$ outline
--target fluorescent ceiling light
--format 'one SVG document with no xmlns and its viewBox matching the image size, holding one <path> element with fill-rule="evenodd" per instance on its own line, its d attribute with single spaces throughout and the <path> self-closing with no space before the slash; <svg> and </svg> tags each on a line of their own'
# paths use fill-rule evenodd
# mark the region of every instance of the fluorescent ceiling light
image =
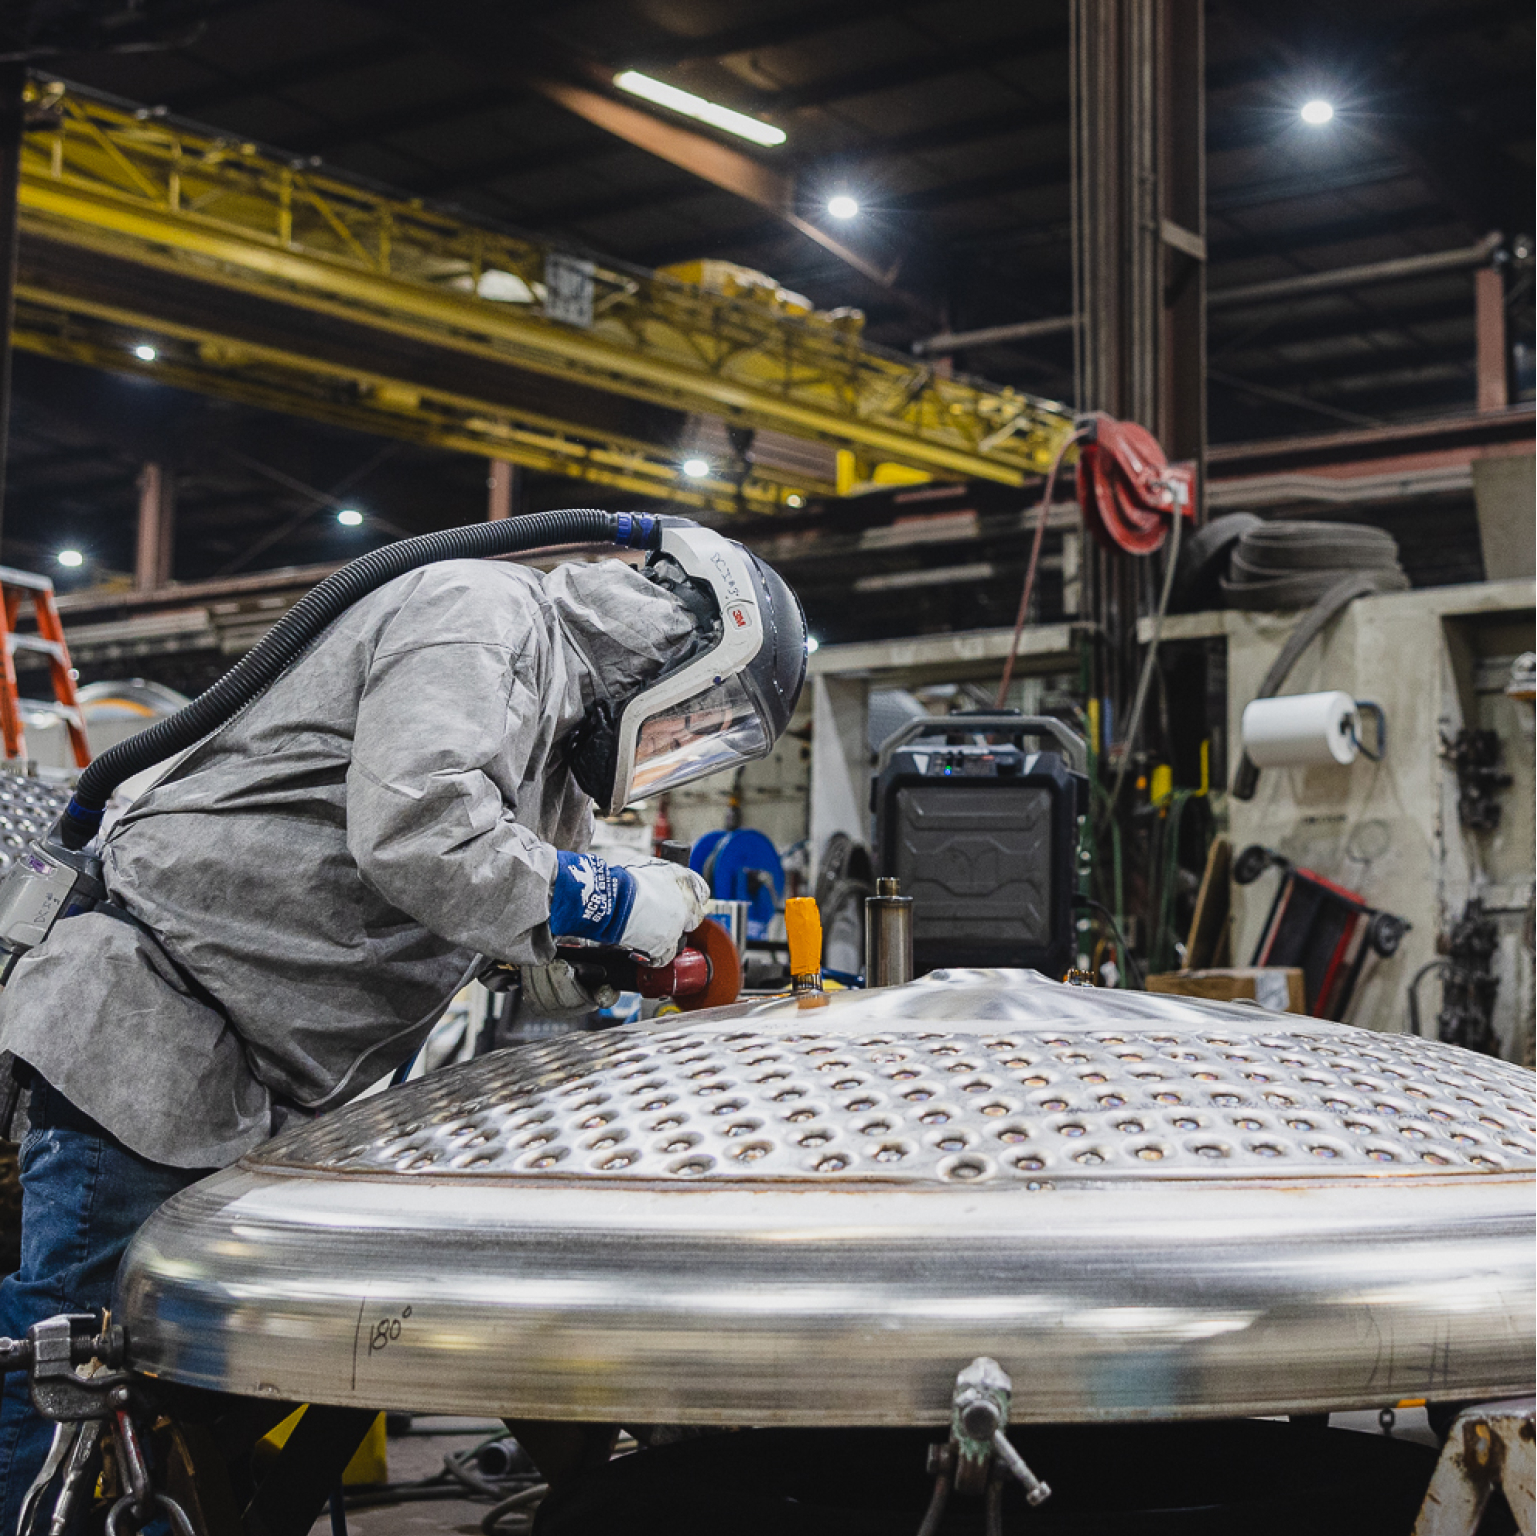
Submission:
<svg viewBox="0 0 1537 1536">
<path fill-rule="evenodd" d="M 154 346 L 147 344 L 141 344 L 133 347 L 133 355 L 142 362 L 151 363 L 157 360 L 158 354 L 157 350 Z"/>
<path fill-rule="evenodd" d="M 1300 110 L 1300 115 L 1303 121 L 1312 126 L 1322 126 L 1328 123 L 1334 115 L 1334 109 L 1331 103 L 1322 99 L 1314 99 L 1305 103 Z"/>
<path fill-rule="evenodd" d="M 530 285 L 515 273 L 491 268 L 482 272 L 475 289 L 479 298 L 497 302 L 527 304 L 534 302 L 536 295 Z"/>
<path fill-rule="evenodd" d="M 57 558 L 58 563 L 63 566 L 73 568 L 82 566 L 84 562 L 84 557 L 81 551 L 70 548 L 58 551 Z"/>
<path fill-rule="evenodd" d="M 693 479 L 701 479 L 707 477 L 710 472 L 710 464 L 702 458 L 693 457 L 684 461 L 681 467 L 684 475 Z"/>
<path fill-rule="evenodd" d="M 337 521 L 344 526 L 353 527 L 361 525 L 363 521 L 363 514 L 355 509 L 340 509 L 337 514 Z"/>
<path fill-rule="evenodd" d="M 839 194 L 830 198 L 827 204 L 827 211 L 831 216 L 841 219 L 849 219 L 855 217 L 859 211 L 859 204 L 853 197 L 846 194 Z"/>
<path fill-rule="evenodd" d="M 785 142 L 786 134 L 779 128 L 634 71 L 625 71 L 615 76 L 614 83 L 620 89 L 694 119 L 765 146 L 776 146 Z"/>
</svg>

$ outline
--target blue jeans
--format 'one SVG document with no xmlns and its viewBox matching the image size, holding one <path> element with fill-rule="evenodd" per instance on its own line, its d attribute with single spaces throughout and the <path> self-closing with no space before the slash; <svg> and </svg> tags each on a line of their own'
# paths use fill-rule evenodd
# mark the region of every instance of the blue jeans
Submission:
<svg viewBox="0 0 1537 1536">
<path fill-rule="evenodd" d="M 133 1234 L 164 1201 L 208 1172 L 161 1166 L 134 1154 L 42 1080 L 34 1076 L 27 1133 L 19 1150 L 23 1197 L 20 1271 L 0 1281 L 0 1334 L 20 1338 L 33 1323 L 62 1312 L 91 1313 L 109 1306 L 118 1264 Z M 15 1536 L 21 1505 L 48 1452 L 54 1427 L 33 1412 L 24 1372 L 6 1375 L 0 1409 L 0 1536 Z"/>
</svg>

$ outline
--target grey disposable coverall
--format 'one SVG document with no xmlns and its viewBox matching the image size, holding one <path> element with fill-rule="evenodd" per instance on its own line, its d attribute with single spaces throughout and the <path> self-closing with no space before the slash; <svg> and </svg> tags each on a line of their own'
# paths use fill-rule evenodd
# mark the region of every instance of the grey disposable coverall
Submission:
<svg viewBox="0 0 1537 1536">
<path fill-rule="evenodd" d="M 503 563 L 453 560 L 399 577 L 353 606 L 270 689 L 131 806 L 106 836 L 103 864 L 111 896 L 151 932 L 99 913 L 68 919 L 20 962 L 0 1002 L 0 1046 L 12 1051 L 137 1154 L 185 1169 L 226 1164 L 267 1137 L 288 1113 L 325 1110 L 347 1100 L 407 1059 L 482 957 L 539 964 L 554 957 L 547 921 L 557 850 L 585 847 L 593 809 L 565 768 L 559 744 L 595 695 L 621 698 L 662 669 L 692 634 L 692 621 L 672 598 L 618 561 L 562 566 L 547 576 Z"/>
</svg>

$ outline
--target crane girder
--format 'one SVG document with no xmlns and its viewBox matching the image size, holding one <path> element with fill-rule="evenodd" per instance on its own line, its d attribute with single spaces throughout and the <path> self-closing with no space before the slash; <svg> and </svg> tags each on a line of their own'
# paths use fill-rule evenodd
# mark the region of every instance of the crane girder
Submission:
<svg viewBox="0 0 1537 1536">
<path fill-rule="evenodd" d="M 680 473 L 683 424 L 700 417 L 852 452 L 861 463 L 888 461 L 943 479 L 974 478 L 1014 485 L 1043 472 L 1073 426 L 1068 407 L 936 370 L 863 341 L 851 316 L 791 313 L 769 295 L 728 294 L 662 274 L 590 258 L 229 139 L 58 84 L 32 83 L 18 194 L 22 247 L 15 342 L 27 349 L 374 432 L 520 463 L 705 509 L 773 511 L 790 497 L 832 493 L 834 477 L 809 458 L 798 466 L 751 453 L 694 481 Z M 132 348 L 148 336 L 158 352 L 152 364 L 137 360 Z"/>
</svg>

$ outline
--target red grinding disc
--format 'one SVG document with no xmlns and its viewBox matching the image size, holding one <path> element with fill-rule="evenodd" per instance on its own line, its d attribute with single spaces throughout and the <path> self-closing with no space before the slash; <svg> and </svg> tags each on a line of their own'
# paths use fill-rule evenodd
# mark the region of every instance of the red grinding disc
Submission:
<svg viewBox="0 0 1537 1536">
<path fill-rule="evenodd" d="M 705 919 L 700 926 L 685 936 L 685 943 L 689 948 L 702 951 L 710 963 L 710 980 L 702 990 L 675 999 L 680 1010 L 688 1012 L 725 1005 L 736 1001 L 740 993 L 743 979 L 741 959 L 730 935 L 720 924 L 710 919 Z"/>
</svg>

